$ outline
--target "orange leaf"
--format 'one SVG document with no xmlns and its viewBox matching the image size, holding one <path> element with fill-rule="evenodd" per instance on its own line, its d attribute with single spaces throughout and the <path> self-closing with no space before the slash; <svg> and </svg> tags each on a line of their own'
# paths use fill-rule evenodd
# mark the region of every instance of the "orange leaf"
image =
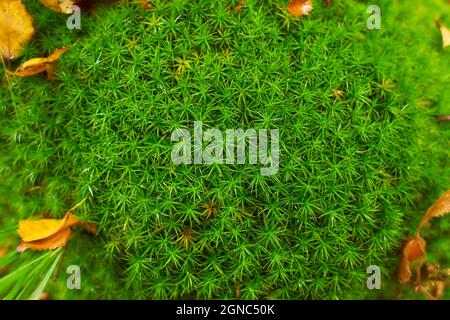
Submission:
<svg viewBox="0 0 450 320">
<path fill-rule="evenodd" d="M 54 73 L 55 65 L 62 55 L 69 50 L 67 46 L 62 48 L 58 49 L 47 58 L 34 58 L 27 61 L 21 64 L 15 72 L 7 71 L 7 73 L 12 76 L 26 77 L 41 73 L 45 71 L 49 80 L 54 80 L 55 78 Z"/>
<path fill-rule="evenodd" d="M 416 236 L 418 237 L 412 237 L 408 239 L 403 249 L 401 262 L 399 275 L 399 279 L 401 283 L 409 282 L 412 274 L 411 268 L 413 268 L 416 272 L 420 272 L 420 268 L 425 261 L 426 257 L 426 242 L 422 237 Z"/>
<path fill-rule="evenodd" d="M 20 221 L 18 232 L 23 242 L 15 249 L 19 252 L 22 252 L 30 248 L 34 250 L 50 250 L 65 246 L 70 239 L 72 227 L 79 224 L 87 229 L 90 233 L 96 233 L 96 226 L 94 223 L 84 222 L 80 220 L 77 216 L 70 212 L 73 211 L 86 201 L 87 197 L 68 211 L 63 219 L 45 219 L 37 220 L 29 219 Z"/>
<path fill-rule="evenodd" d="M 19 228 L 18 232 L 20 236 L 24 242 L 30 242 L 45 239 L 63 230 L 79 223 L 80 222 L 79 218 L 69 212 L 63 219 L 43 219 L 35 221 L 29 220 L 23 220 L 19 222 Z"/>
<path fill-rule="evenodd" d="M 287 8 L 290 13 L 295 16 L 298 17 L 309 14 L 309 12 L 313 10 L 313 7 L 312 0 L 291 0 Z"/>
<path fill-rule="evenodd" d="M 22 252 L 28 249 L 37 250 L 51 250 L 63 247 L 67 244 L 70 239 L 71 235 L 71 228 L 66 228 L 46 238 L 34 241 L 28 242 L 22 242 L 16 249 L 17 252 Z"/>
<path fill-rule="evenodd" d="M 72 14 L 72 7 L 76 1 L 72 0 L 40 0 L 41 3 L 45 6 L 51 9 L 56 12 L 68 14 Z"/>
<path fill-rule="evenodd" d="M 0 52 L 6 59 L 11 60 L 20 55 L 23 45 L 30 41 L 34 33 L 34 29 L 32 19 L 26 8 L 22 3 L 21 0 L 0 0 Z"/>
<path fill-rule="evenodd" d="M 440 217 L 450 212 L 450 190 L 445 193 L 428 209 L 418 227 L 418 231 L 425 225 L 427 224 L 429 220 L 435 217 Z"/>
</svg>

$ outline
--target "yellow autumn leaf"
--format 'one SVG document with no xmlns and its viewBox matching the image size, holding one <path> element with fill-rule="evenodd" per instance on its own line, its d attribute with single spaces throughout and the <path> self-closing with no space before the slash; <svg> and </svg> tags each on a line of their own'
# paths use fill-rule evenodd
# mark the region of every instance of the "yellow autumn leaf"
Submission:
<svg viewBox="0 0 450 320">
<path fill-rule="evenodd" d="M 11 60 L 20 55 L 21 52 L 24 45 L 30 41 L 34 33 L 33 21 L 31 16 L 28 12 L 26 8 L 20 0 L 0 0 L 0 47 L 1 55 L 6 59 Z"/>
<path fill-rule="evenodd" d="M 34 241 L 28 242 L 22 242 L 16 249 L 17 252 L 22 252 L 28 249 L 37 250 L 53 250 L 58 248 L 63 247 L 67 244 L 70 239 L 71 235 L 71 228 L 67 228 L 63 229 L 56 233 L 46 238 Z"/>
<path fill-rule="evenodd" d="M 19 226 L 18 233 L 22 240 L 21 244 L 15 249 L 19 252 L 22 252 L 28 249 L 39 250 L 51 250 L 65 246 L 70 239 L 73 226 L 80 225 L 92 233 L 96 233 L 96 227 L 95 223 L 83 222 L 76 216 L 72 212 L 88 199 L 86 198 L 79 203 L 67 212 L 63 219 L 43 219 L 37 220 L 30 218 L 19 222 Z"/>
<path fill-rule="evenodd" d="M 8 75 L 13 76 L 22 77 L 26 77 L 38 74 L 43 72 L 47 72 L 47 77 L 50 81 L 55 79 L 55 65 L 60 58 L 64 53 L 68 51 L 68 47 L 64 47 L 59 49 L 58 49 L 47 58 L 34 58 L 27 61 L 21 64 L 14 72 L 10 71 L 7 71 Z"/>
<path fill-rule="evenodd" d="M 18 231 L 19 235 L 24 242 L 30 242 L 44 239 L 49 237 L 80 222 L 79 218 L 73 214 L 69 213 L 62 219 L 43 219 L 34 221 L 32 220 L 23 220 L 19 222 L 19 229 Z"/>
<path fill-rule="evenodd" d="M 287 10 L 294 16 L 299 17 L 304 15 L 308 15 L 313 9 L 313 5 L 312 0 L 291 0 L 287 7 Z"/>
<path fill-rule="evenodd" d="M 41 3 L 45 6 L 51 9 L 56 12 L 68 14 L 72 14 L 72 7 L 76 1 L 72 0 L 40 0 Z"/>
<path fill-rule="evenodd" d="M 440 217 L 448 213 L 450 213 L 450 190 L 448 190 L 448 191 L 435 201 L 433 205 L 428 209 L 418 227 L 418 233 L 421 228 L 427 224 L 429 220 L 435 217 Z"/>
</svg>

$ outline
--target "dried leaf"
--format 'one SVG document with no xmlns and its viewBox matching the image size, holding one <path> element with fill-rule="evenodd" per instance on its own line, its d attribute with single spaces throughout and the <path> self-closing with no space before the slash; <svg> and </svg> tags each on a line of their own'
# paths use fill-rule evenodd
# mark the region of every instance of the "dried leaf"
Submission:
<svg viewBox="0 0 450 320">
<path fill-rule="evenodd" d="M 64 53 L 68 51 L 68 47 L 65 47 L 58 49 L 47 58 L 34 58 L 22 63 L 15 72 L 7 71 L 8 75 L 20 77 L 26 77 L 38 74 L 43 72 L 47 72 L 47 77 L 50 81 L 55 79 L 55 65 L 60 58 Z"/>
<path fill-rule="evenodd" d="M 21 238 L 25 242 L 30 242 L 45 239 L 63 230 L 71 227 L 81 222 L 79 218 L 73 214 L 69 213 L 62 219 L 43 219 L 35 221 L 31 220 L 23 220 L 19 222 L 19 228 L 18 232 Z"/>
<path fill-rule="evenodd" d="M 401 283 L 405 283 L 410 281 L 412 274 L 411 269 L 419 273 L 421 267 L 425 261 L 426 257 L 426 241 L 419 236 L 415 237 L 412 237 L 408 239 L 403 249 L 401 262 L 399 275 L 399 279 Z"/>
<path fill-rule="evenodd" d="M 45 6 L 51 9 L 56 12 L 68 14 L 72 14 L 72 7 L 75 3 L 75 1 L 73 0 L 40 0 L 41 3 Z"/>
<path fill-rule="evenodd" d="M 0 0 L 0 50 L 3 57 L 9 60 L 11 60 L 20 55 L 23 46 L 30 41 L 34 33 L 34 30 L 32 18 L 25 7 L 20 0 Z"/>
<path fill-rule="evenodd" d="M 445 193 L 428 209 L 418 227 L 418 231 L 425 225 L 427 224 L 429 220 L 435 217 L 440 217 L 450 212 L 450 190 Z"/>
<path fill-rule="evenodd" d="M 30 242 L 22 242 L 16 249 L 17 252 L 22 252 L 28 249 L 37 250 L 51 250 L 63 247 L 67 244 L 70 239 L 71 235 L 71 228 L 68 227 L 46 238 Z"/>
<path fill-rule="evenodd" d="M 295 16 L 298 17 L 305 15 L 308 15 L 313 9 L 313 7 L 312 0 L 291 0 L 287 8 L 290 13 Z"/>
<path fill-rule="evenodd" d="M 63 247 L 67 244 L 71 236 L 72 227 L 79 224 L 85 228 L 90 232 L 95 233 L 96 231 L 96 224 L 82 221 L 71 212 L 80 206 L 87 198 L 83 199 L 83 200 L 68 211 L 63 219 L 45 219 L 37 220 L 29 219 L 20 221 L 18 232 L 23 242 L 15 249 L 19 252 L 22 252 L 30 248 L 34 250 L 50 250 Z"/>
</svg>

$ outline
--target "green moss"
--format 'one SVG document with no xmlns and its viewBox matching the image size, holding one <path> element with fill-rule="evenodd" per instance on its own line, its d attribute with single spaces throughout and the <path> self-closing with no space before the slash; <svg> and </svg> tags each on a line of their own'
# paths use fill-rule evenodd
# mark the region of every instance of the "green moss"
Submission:
<svg viewBox="0 0 450 320">
<path fill-rule="evenodd" d="M 338 1 L 329 10 L 318 4 L 311 15 L 297 20 L 279 9 L 275 1 L 249 1 L 240 15 L 233 11 L 232 1 L 155 1 L 153 11 L 144 11 L 137 1 L 96 11 L 99 15 L 82 17 L 82 31 L 68 31 L 63 17 L 29 2 L 39 34 L 27 49 L 23 59 L 44 54 L 64 45 L 72 47 L 59 64 L 59 83 L 49 83 L 42 77 L 10 80 L 10 90 L 0 88 L 0 172 L 2 179 L 0 201 L 18 214 L 3 216 L 6 224 L 45 210 L 58 215 L 87 195 L 93 200 L 78 212 L 85 218 L 99 222 L 98 242 L 83 246 L 77 236 L 66 260 L 86 268 L 88 288 L 80 293 L 69 292 L 70 297 L 201 298 L 233 298 L 240 287 L 240 298 L 330 298 L 365 295 L 366 268 L 370 265 L 391 266 L 392 251 L 419 216 L 414 207 L 415 196 L 434 190 L 430 197 L 448 187 L 448 154 L 444 154 L 448 126 L 436 124 L 431 116 L 449 112 L 449 82 L 450 56 L 440 48 L 439 35 L 430 18 L 446 6 L 438 0 L 414 4 L 420 9 L 433 2 L 426 15 L 416 13 L 410 4 L 382 0 L 382 29 L 366 31 L 367 5 L 356 1 Z M 171 132 L 180 127 L 193 128 L 193 121 L 202 121 L 205 127 L 223 130 L 242 128 L 275 128 L 280 130 L 281 167 L 275 176 L 261 176 L 258 165 L 175 165 L 171 160 Z M 210 202 L 217 203 L 217 211 L 207 220 L 203 206 Z M 43 186 L 42 191 L 24 192 L 35 185 Z M 182 238 L 189 237 L 187 249 Z"/>
</svg>

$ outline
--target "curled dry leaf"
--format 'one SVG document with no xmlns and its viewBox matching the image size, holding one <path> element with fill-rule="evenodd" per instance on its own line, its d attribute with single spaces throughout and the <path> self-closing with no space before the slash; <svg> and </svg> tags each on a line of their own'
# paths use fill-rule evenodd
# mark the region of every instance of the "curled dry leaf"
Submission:
<svg viewBox="0 0 450 320">
<path fill-rule="evenodd" d="M 28 12 L 26 8 L 20 0 L 0 0 L 0 50 L 3 57 L 8 60 L 11 60 L 20 55 L 23 45 L 30 41 L 34 33 L 33 21 L 31 16 Z"/>
<path fill-rule="evenodd" d="M 28 249 L 39 250 L 51 250 L 63 247 L 67 244 L 70 239 L 71 235 L 71 228 L 66 228 L 54 234 L 53 234 L 46 238 L 29 242 L 22 242 L 16 249 L 17 252 L 22 252 Z"/>
<path fill-rule="evenodd" d="M 423 226 L 427 224 L 429 220 L 435 217 L 440 217 L 450 212 L 450 190 L 449 190 L 441 196 L 427 211 L 421 221 L 418 227 L 418 233 Z"/>
<path fill-rule="evenodd" d="M 294 16 L 299 17 L 304 15 L 308 15 L 313 9 L 313 7 L 312 0 L 291 0 L 287 7 L 287 10 Z"/>
<path fill-rule="evenodd" d="M 425 261 L 426 257 L 426 241 L 419 236 L 415 237 L 412 237 L 407 240 L 403 249 L 399 275 L 399 279 L 401 283 L 406 283 L 410 281 L 412 274 L 412 270 L 416 271 L 419 279 L 420 279 L 420 271 L 421 267 Z"/>
<path fill-rule="evenodd" d="M 56 234 L 64 229 L 69 228 L 79 223 L 80 219 L 73 214 L 69 213 L 62 219 L 43 219 L 34 221 L 32 220 L 23 220 L 19 222 L 19 229 L 18 231 L 19 235 L 24 242 L 30 242 L 45 239 L 51 236 Z"/>
<path fill-rule="evenodd" d="M 68 46 L 58 49 L 47 58 L 34 58 L 27 61 L 23 63 L 18 67 L 16 71 L 7 71 L 8 75 L 13 76 L 22 77 L 26 77 L 38 74 L 43 72 L 47 72 L 47 79 L 51 80 L 55 80 L 55 66 L 58 61 L 63 54 L 69 50 Z"/>
<path fill-rule="evenodd" d="M 89 232 L 96 233 L 96 228 L 95 224 L 81 221 L 79 218 L 70 212 L 68 212 L 63 219 L 59 219 L 23 220 L 19 222 L 19 226 L 18 233 L 22 240 L 22 243 L 15 249 L 19 252 L 22 252 L 28 249 L 39 250 L 50 250 L 63 247 L 67 244 L 70 239 L 73 226 L 80 225 L 87 229 Z"/>
<path fill-rule="evenodd" d="M 75 3 L 76 2 L 73 0 L 40 0 L 41 3 L 45 6 L 51 9 L 56 12 L 67 14 L 71 14 L 73 10 L 72 11 L 72 7 Z"/>
</svg>

